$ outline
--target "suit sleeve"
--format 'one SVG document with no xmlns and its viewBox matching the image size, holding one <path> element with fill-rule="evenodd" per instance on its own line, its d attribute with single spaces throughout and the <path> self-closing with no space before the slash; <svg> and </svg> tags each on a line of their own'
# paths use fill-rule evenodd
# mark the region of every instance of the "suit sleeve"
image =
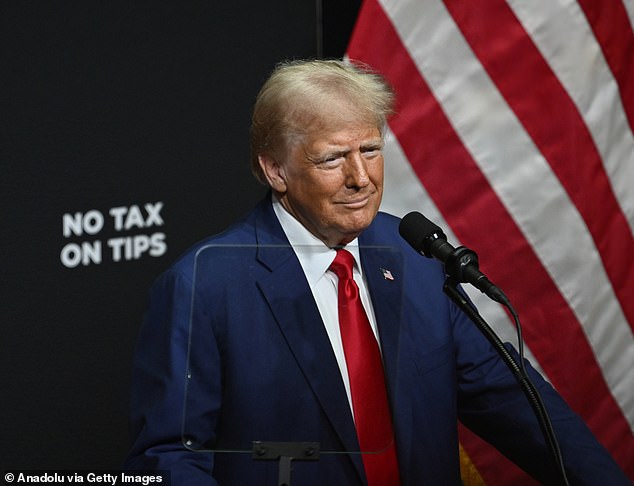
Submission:
<svg viewBox="0 0 634 486">
<path fill-rule="evenodd" d="M 188 366 L 188 351 L 190 339 L 190 317 L 192 305 L 192 282 L 185 276 L 171 269 L 156 281 L 151 291 L 149 304 L 139 336 L 134 358 L 130 402 L 130 430 L 133 443 L 125 465 L 126 469 L 153 471 L 170 471 L 172 485 L 210 486 L 217 484 L 212 475 L 214 457 L 212 452 L 199 452 L 213 442 L 214 421 L 220 404 L 218 354 L 212 338 L 206 340 L 199 352 L 207 356 L 204 363 L 197 363 L 196 353 L 192 355 Z M 190 377 L 192 368 L 206 376 L 211 386 L 207 387 L 203 395 L 197 396 L 196 403 L 207 409 L 204 423 L 196 436 L 187 437 L 188 432 L 198 420 L 196 407 L 186 408 L 186 389 L 189 395 L 188 372 Z M 198 308 L 192 320 L 203 319 Z"/>
<path fill-rule="evenodd" d="M 454 307 L 454 337 L 456 344 L 459 386 L 458 407 L 460 421 L 474 432 L 490 443 L 511 460 L 543 484 L 561 484 L 559 475 L 532 408 L 516 380 L 497 353 L 471 321 L 464 317 L 458 309 Z M 551 419 L 561 450 L 569 482 L 574 485 L 630 485 L 631 483 L 603 446 L 599 443 L 580 417 L 573 412 L 561 397 L 530 364 L 526 363 L 529 376 L 541 395 Z M 519 363 L 519 356 L 512 346 L 507 344 L 507 348 Z"/>
</svg>

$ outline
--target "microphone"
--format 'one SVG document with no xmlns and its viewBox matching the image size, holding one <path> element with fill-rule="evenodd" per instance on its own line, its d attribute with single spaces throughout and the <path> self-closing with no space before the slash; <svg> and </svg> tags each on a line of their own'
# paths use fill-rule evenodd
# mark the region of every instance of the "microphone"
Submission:
<svg viewBox="0 0 634 486">
<path fill-rule="evenodd" d="M 436 258 L 444 264 L 446 275 L 460 283 L 469 283 L 494 300 L 504 305 L 511 305 L 502 291 L 489 280 L 479 269 L 478 257 L 475 252 L 463 246 L 455 248 L 447 242 L 447 238 L 441 228 L 418 212 L 410 212 L 402 218 L 399 227 L 399 233 L 416 251 L 429 258 Z"/>
</svg>

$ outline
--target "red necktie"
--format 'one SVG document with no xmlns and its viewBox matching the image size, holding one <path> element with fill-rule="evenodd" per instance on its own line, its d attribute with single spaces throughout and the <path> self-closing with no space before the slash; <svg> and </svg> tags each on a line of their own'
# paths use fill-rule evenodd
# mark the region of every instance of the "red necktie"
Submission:
<svg viewBox="0 0 634 486">
<path fill-rule="evenodd" d="M 354 257 L 347 250 L 339 249 L 330 269 L 338 276 L 338 307 L 340 328 L 349 377 L 356 428 L 361 451 L 366 453 L 362 457 L 369 486 L 398 486 L 399 476 L 391 419 L 386 390 L 382 360 L 378 344 L 360 299 L 358 287 L 353 279 L 352 272 Z"/>
</svg>

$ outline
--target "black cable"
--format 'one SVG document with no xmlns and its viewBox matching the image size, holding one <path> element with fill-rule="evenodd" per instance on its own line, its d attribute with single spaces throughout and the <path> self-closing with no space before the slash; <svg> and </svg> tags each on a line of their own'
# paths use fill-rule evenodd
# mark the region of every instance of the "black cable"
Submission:
<svg viewBox="0 0 634 486">
<path fill-rule="evenodd" d="M 519 365 L 493 330 L 480 315 L 477 310 L 457 289 L 458 282 L 448 276 L 442 289 L 476 325 L 496 350 L 515 377 L 526 396 L 536 416 L 546 442 L 561 476 L 563 485 L 568 486 L 569 482 L 566 473 L 562 455 L 551 421 L 541 396 L 529 377 L 524 364 L 524 353 L 521 326 L 518 315 L 508 300 L 504 305 L 513 317 L 518 337 L 518 351 L 520 359 Z"/>
</svg>

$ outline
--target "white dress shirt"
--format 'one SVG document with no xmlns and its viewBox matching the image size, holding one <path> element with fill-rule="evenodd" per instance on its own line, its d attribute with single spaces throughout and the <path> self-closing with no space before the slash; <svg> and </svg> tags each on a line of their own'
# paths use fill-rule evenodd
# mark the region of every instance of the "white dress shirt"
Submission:
<svg viewBox="0 0 634 486">
<path fill-rule="evenodd" d="M 348 398 L 351 410 L 352 404 L 349 380 L 338 319 L 338 292 L 337 288 L 338 278 L 329 268 L 336 255 L 336 250 L 328 247 L 308 230 L 284 208 L 277 198 L 273 196 L 273 209 L 299 261 L 307 280 L 323 322 L 339 367 Z M 362 303 L 372 327 L 374 334 L 378 341 L 378 334 L 375 316 L 360 264 L 360 256 L 358 242 L 356 238 L 345 247 L 354 257 L 353 277 L 359 288 Z"/>
</svg>

